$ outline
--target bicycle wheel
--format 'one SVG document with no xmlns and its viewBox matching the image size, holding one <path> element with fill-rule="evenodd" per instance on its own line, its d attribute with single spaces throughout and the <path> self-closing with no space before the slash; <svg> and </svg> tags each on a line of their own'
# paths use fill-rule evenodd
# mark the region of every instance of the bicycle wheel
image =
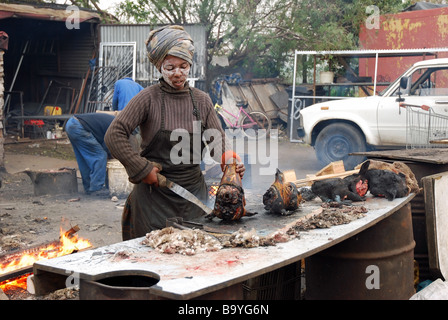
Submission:
<svg viewBox="0 0 448 320">
<path fill-rule="evenodd" d="M 270 119 L 265 113 L 257 111 L 253 111 L 243 117 L 241 124 L 243 133 L 249 138 L 253 139 L 260 138 L 264 138 L 265 136 L 269 136 L 270 131 L 272 124 Z"/>
</svg>

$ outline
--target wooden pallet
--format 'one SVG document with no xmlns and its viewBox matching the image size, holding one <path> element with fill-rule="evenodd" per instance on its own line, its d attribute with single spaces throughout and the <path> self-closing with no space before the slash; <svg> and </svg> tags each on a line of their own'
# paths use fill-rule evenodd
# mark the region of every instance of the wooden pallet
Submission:
<svg viewBox="0 0 448 320">
<path fill-rule="evenodd" d="M 342 160 L 333 162 L 328 165 L 319 171 L 315 174 L 310 174 L 306 176 L 306 178 L 293 181 L 297 187 L 310 186 L 316 181 L 321 180 L 332 178 L 343 178 L 349 175 L 360 172 L 356 170 L 345 171 L 344 165 Z"/>
</svg>

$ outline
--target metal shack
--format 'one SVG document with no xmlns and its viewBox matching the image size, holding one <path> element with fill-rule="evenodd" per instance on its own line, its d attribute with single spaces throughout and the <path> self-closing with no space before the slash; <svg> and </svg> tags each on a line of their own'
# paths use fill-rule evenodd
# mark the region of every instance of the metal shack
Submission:
<svg viewBox="0 0 448 320">
<path fill-rule="evenodd" d="M 9 36 L 9 47 L 4 54 L 4 71 L 0 76 L 4 76 L 4 120 L 5 132 L 32 138 L 45 138 L 45 131 L 57 121 L 61 124 L 72 114 L 107 110 L 111 108 L 114 85 L 117 80 L 123 77 L 130 76 L 145 87 L 157 81 L 161 75 L 151 66 L 147 58 L 145 42 L 150 31 L 159 26 L 141 25 L 101 25 L 100 15 L 95 11 L 72 6 L 52 4 L 0 4 L 0 30 Z M 185 29 L 189 32 L 195 43 L 194 65 L 189 80 L 192 85 L 204 90 L 206 77 L 206 31 L 203 25 L 184 25 Z"/>
<path fill-rule="evenodd" d="M 80 93 L 89 64 L 96 51 L 98 26 L 100 22 L 100 17 L 96 12 L 72 6 L 49 4 L 2 4 L 0 6 L 0 30 L 6 32 L 9 37 L 9 47 L 4 55 L 5 115 L 7 125 L 15 125 L 11 119 L 14 115 L 43 114 L 45 106 L 57 106 L 61 109 L 61 113 L 68 113 L 82 97 Z"/>
</svg>

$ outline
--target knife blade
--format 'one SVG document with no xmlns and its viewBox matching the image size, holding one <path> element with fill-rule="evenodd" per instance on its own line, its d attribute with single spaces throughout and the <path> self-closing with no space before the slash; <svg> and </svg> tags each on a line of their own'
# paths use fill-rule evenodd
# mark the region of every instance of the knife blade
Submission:
<svg viewBox="0 0 448 320">
<path fill-rule="evenodd" d="M 187 200 L 196 205 L 209 215 L 211 214 L 213 210 L 207 206 L 193 194 L 189 191 L 183 187 L 172 181 L 163 175 L 157 172 L 157 179 L 160 187 L 165 187 L 169 189 L 179 196 Z M 156 167 L 162 172 L 162 164 L 152 161 L 151 160 L 151 164 Z"/>
<path fill-rule="evenodd" d="M 212 213 L 212 209 L 207 206 L 194 195 L 190 192 L 181 186 L 167 179 L 166 180 L 166 187 L 178 195 L 196 205 L 202 209 L 208 215 Z"/>
<path fill-rule="evenodd" d="M 194 195 L 190 192 L 181 186 L 171 181 L 161 174 L 157 172 L 157 176 L 159 187 L 166 187 L 178 195 L 196 205 L 199 207 L 208 215 L 212 214 L 212 209 L 207 206 Z M 159 163 L 155 162 L 150 162 L 155 166 L 161 171 L 163 167 Z"/>
</svg>

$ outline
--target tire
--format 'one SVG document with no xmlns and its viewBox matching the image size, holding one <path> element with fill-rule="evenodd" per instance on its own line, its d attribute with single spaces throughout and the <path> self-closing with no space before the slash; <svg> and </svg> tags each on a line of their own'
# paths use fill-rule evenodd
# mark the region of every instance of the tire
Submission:
<svg viewBox="0 0 448 320">
<path fill-rule="evenodd" d="M 345 169 L 347 170 L 351 170 L 358 164 L 365 160 L 365 156 L 350 156 L 349 154 L 353 152 L 365 152 L 367 149 L 365 139 L 362 133 L 358 129 L 351 125 L 346 123 L 333 123 L 321 130 L 316 139 L 315 146 L 316 155 L 321 164 L 325 166 L 332 162 L 336 161 L 343 160 Z"/>
<path fill-rule="evenodd" d="M 263 138 L 269 135 L 272 125 L 271 121 L 267 115 L 261 112 L 254 111 L 249 113 L 250 118 L 246 115 L 242 118 L 241 125 L 243 126 L 242 130 L 245 136 L 251 139 Z M 252 126 L 252 122 L 251 118 L 258 123 Z M 264 129 L 264 131 L 259 129 Z"/>
</svg>

